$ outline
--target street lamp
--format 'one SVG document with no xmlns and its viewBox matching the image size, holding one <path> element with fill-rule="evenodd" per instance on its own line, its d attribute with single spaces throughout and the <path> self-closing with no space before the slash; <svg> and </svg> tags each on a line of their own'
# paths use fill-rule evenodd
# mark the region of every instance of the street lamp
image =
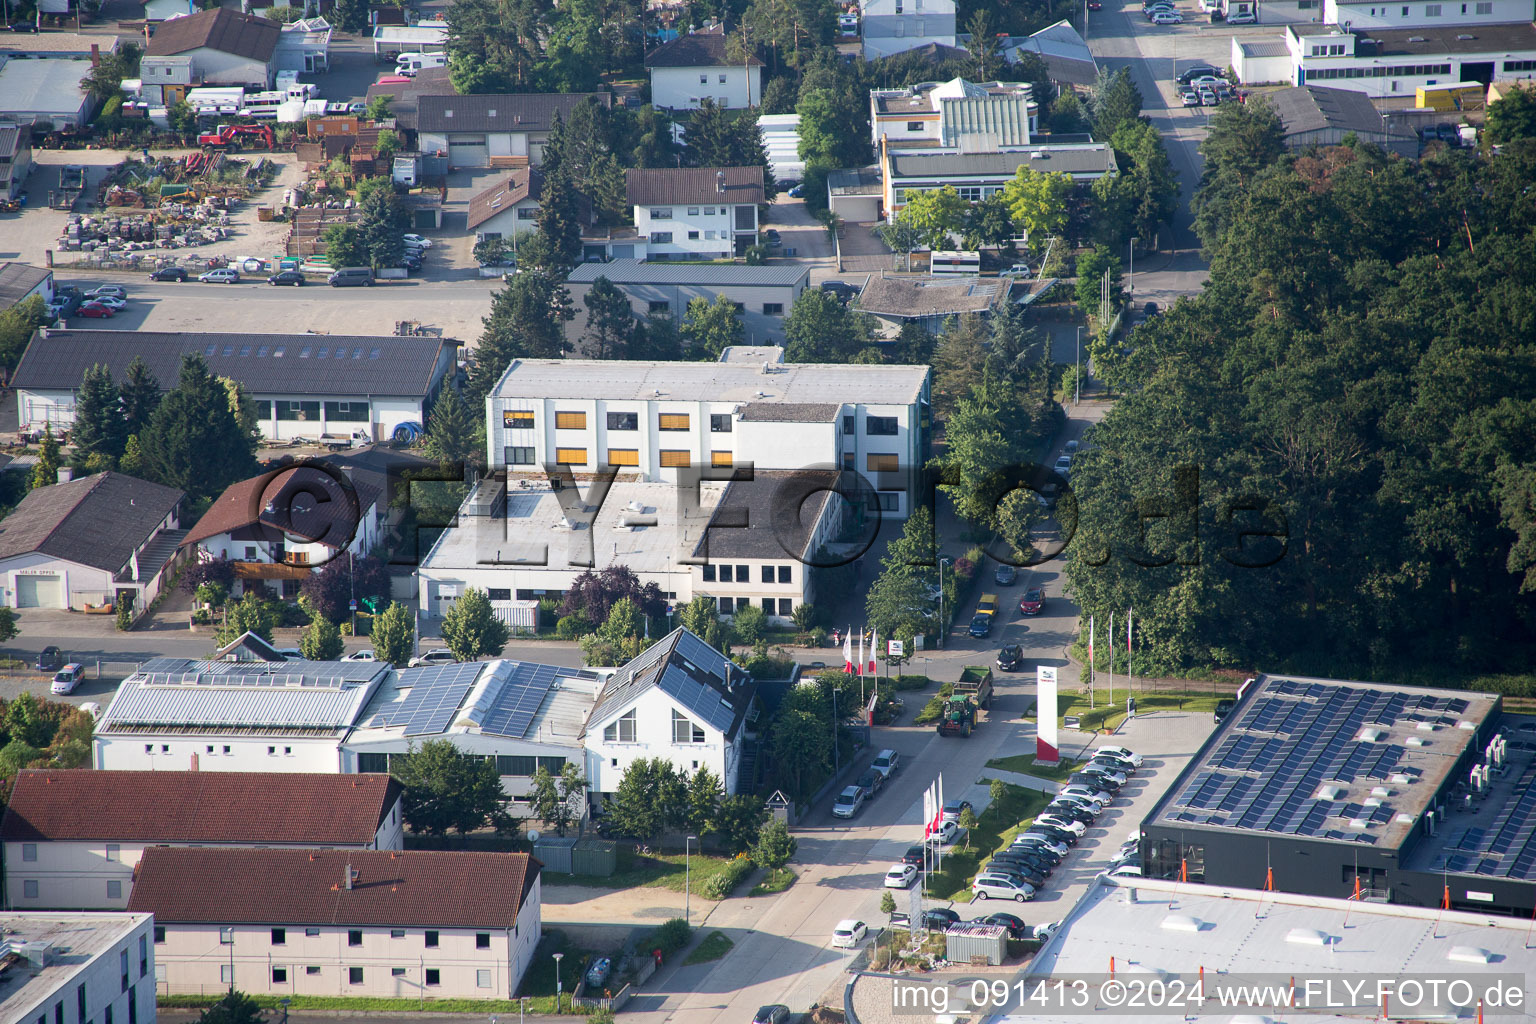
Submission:
<svg viewBox="0 0 1536 1024">
<path fill-rule="evenodd" d="M 556 1012 L 561 1013 L 562 994 L 560 974 L 560 962 L 565 954 L 557 952 L 552 955 L 555 962 L 556 976 Z"/>
<path fill-rule="evenodd" d="M 953 564 L 952 560 L 940 557 L 938 561 L 939 571 L 939 616 L 940 620 L 939 625 L 938 647 L 942 650 L 944 646 L 944 638 L 947 631 L 944 611 L 943 571 L 946 564 Z"/>
<path fill-rule="evenodd" d="M 691 872 L 691 842 L 698 841 L 698 836 L 685 836 L 685 919 L 691 928 L 691 886 L 690 882 Z"/>
<path fill-rule="evenodd" d="M 1081 366 L 1080 351 L 1081 325 L 1076 328 L 1075 368 L 1076 366 L 1075 381 L 1076 392 L 1075 390 L 1074 406 L 1080 402 Z"/>
</svg>

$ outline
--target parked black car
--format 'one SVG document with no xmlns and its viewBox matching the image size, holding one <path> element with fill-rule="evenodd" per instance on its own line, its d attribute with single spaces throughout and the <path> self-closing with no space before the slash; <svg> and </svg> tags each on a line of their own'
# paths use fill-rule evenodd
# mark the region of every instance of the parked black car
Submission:
<svg viewBox="0 0 1536 1024">
<path fill-rule="evenodd" d="M 302 286 L 306 283 L 305 276 L 297 270 L 288 269 L 269 276 L 267 280 L 270 285 L 278 286 L 279 285 Z"/>
<path fill-rule="evenodd" d="M 1053 803 L 1046 808 L 1049 813 L 1079 821 L 1085 825 L 1091 825 L 1094 820 L 1094 816 L 1079 805 L 1068 803 Z"/>
<path fill-rule="evenodd" d="M 158 268 L 150 276 L 151 281 L 159 281 L 184 282 L 189 275 L 184 268 L 174 266 Z"/>
<path fill-rule="evenodd" d="M 1069 847 L 1073 847 L 1078 844 L 1079 837 L 1073 832 L 1037 822 L 1028 828 L 1028 833 L 1041 835 L 1056 842 L 1064 843 Z"/>
<path fill-rule="evenodd" d="M 994 925 L 1000 925 L 1008 929 L 1009 937 L 1015 939 L 1024 937 L 1028 926 L 1019 918 L 1011 914 L 999 913 L 994 913 L 981 918 L 975 919 L 975 923 Z"/>
<path fill-rule="evenodd" d="M 867 770 L 857 779 L 856 784 L 865 791 L 866 800 L 870 799 L 878 792 L 885 782 L 885 777 L 879 772 L 872 770 Z"/>
<path fill-rule="evenodd" d="M 1001 874 L 1010 876 L 1026 883 L 1038 890 L 1045 885 L 1045 877 L 1026 865 L 1010 861 L 1006 859 L 1000 859 L 1004 855 L 999 855 L 988 862 L 982 869 L 982 874 Z"/>
<path fill-rule="evenodd" d="M 924 863 L 924 849 L 922 845 L 909 846 L 902 858 L 902 862 L 908 864 L 921 868 Z"/>
<path fill-rule="evenodd" d="M 61 650 L 58 646 L 49 645 L 41 651 L 35 666 L 36 670 L 40 672 L 56 672 L 63 667 L 64 659 Z"/>
</svg>

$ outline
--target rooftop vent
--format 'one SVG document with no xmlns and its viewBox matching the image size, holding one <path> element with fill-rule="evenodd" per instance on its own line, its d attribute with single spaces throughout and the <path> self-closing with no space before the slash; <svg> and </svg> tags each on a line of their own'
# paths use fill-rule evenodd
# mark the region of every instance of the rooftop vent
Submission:
<svg viewBox="0 0 1536 1024">
<path fill-rule="evenodd" d="M 1344 787 L 1335 785 L 1323 785 L 1317 792 L 1315 799 L 1324 800 L 1338 800 L 1345 792 Z"/>
<path fill-rule="evenodd" d="M 1411 36 L 1408 38 L 1408 42 L 1413 43 L 1421 43 L 1426 41 L 1425 37 L 1419 36 Z"/>
<path fill-rule="evenodd" d="M 1167 914 L 1161 922 L 1161 928 L 1165 930 L 1185 932 L 1200 932 L 1204 923 L 1200 919 L 1190 915 L 1182 914 Z"/>
<path fill-rule="evenodd" d="M 1361 730 L 1356 739 L 1362 742 L 1378 742 L 1384 739 L 1387 735 L 1387 731 L 1381 728 L 1367 727 Z"/>
<path fill-rule="evenodd" d="M 1429 732 L 1437 731 L 1438 727 L 1437 723 L 1426 721 L 1419 721 L 1415 727 L 1418 731 Z"/>
<path fill-rule="evenodd" d="M 1463 730 L 1474 730 L 1476 727 L 1475 723 L 1467 720 L 1459 720 L 1456 724 L 1456 728 Z"/>
<path fill-rule="evenodd" d="M 1371 788 L 1371 797 L 1384 798 L 1392 796 L 1392 791 L 1386 787 L 1379 786 Z"/>
<path fill-rule="evenodd" d="M 1404 773 L 1395 773 L 1389 776 L 1388 781 L 1395 784 L 1404 785 L 1409 784 L 1410 780 L 1409 776 Z"/>
<path fill-rule="evenodd" d="M 1425 738 L 1417 736 L 1407 737 L 1405 743 L 1410 746 L 1423 747 L 1431 745 L 1431 741 Z"/>
<path fill-rule="evenodd" d="M 1285 941 L 1292 944 L 1325 947 L 1332 943 L 1332 937 L 1322 931 L 1312 928 L 1299 927 L 1292 929 L 1287 933 Z"/>
<path fill-rule="evenodd" d="M 1466 946 L 1455 946 L 1446 955 L 1447 960 L 1462 963 L 1486 964 L 1494 962 L 1494 954 L 1485 948 Z"/>
<path fill-rule="evenodd" d="M 1472 40 L 1476 38 L 1473 34 L 1458 34 L 1456 37 L 1457 40 L 1468 41 Z"/>
<path fill-rule="evenodd" d="M 1349 820 L 1349 827 L 1353 829 L 1362 830 L 1367 829 L 1371 824 L 1369 819 L 1359 818 Z"/>
</svg>

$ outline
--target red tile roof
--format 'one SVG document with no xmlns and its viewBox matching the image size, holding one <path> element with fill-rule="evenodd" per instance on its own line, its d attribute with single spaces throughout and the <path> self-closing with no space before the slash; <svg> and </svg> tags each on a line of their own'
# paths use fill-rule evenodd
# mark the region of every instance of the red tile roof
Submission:
<svg viewBox="0 0 1536 1024">
<path fill-rule="evenodd" d="M 370 508 L 380 501 L 380 492 L 370 483 L 357 483 L 349 475 L 314 460 L 299 467 L 282 467 L 228 486 L 180 543 L 184 547 L 258 523 L 266 527 L 271 542 L 282 540 L 285 532 L 323 542 L 336 549 L 344 549 Z"/>
<path fill-rule="evenodd" d="M 684 205 L 695 204 L 762 204 L 765 200 L 764 175 L 762 166 L 749 167 L 663 168 L 630 169 L 626 171 L 627 198 L 630 204 L 637 206 L 660 204 Z"/>
<path fill-rule="evenodd" d="M 213 771 L 120 771 L 31 769 L 20 771 L 0 825 L 0 840 L 7 842 L 73 841 L 94 840 L 165 843 L 279 843 L 300 846 L 360 846 L 370 843 L 401 792 L 401 784 L 386 774 L 265 773 Z"/>
<path fill-rule="evenodd" d="M 128 908 L 129 912 L 152 912 L 160 924 L 224 924 L 323 925 L 507 929 L 512 926 L 541 869 L 538 861 L 522 853 L 453 852 L 325 851 L 153 847 L 143 852 Z M 344 888 L 347 866 L 355 873 L 352 889 Z"/>
</svg>

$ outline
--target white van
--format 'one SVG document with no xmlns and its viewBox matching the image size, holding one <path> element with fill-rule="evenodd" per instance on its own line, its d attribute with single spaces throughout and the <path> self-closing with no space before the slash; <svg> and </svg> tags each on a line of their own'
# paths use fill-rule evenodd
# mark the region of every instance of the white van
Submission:
<svg viewBox="0 0 1536 1024">
<path fill-rule="evenodd" d="M 446 53 L 405 53 L 399 55 L 397 59 L 396 73 L 409 77 L 413 77 L 421 70 L 431 68 L 439 68 L 447 66 L 448 58 Z"/>
</svg>

